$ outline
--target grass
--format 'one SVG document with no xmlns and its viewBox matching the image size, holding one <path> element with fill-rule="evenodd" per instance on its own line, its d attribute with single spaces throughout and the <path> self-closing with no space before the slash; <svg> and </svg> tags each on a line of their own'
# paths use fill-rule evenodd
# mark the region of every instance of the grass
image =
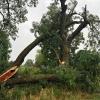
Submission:
<svg viewBox="0 0 100 100">
<path fill-rule="evenodd" d="M 100 94 L 98 93 L 89 94 L 85 92 L 75 91 L 69 91 L 65 88 L 63 88 L 53 84 L 51 85 L 49 85 L 44 88 L 39 84 L 33 84 L 35 85 L 31 85 L 17 86 L 16 87 L 9 89 L 3 89 L 2 93 L 1 92 L 0 95 L 1 98 L 1 93 L 2 95 L 2 100 L 100 100 Z"/>
<path fill-rule="evenodd" d="M 30 84 L 15 86 L 11 88 L 1 88 L 0 93 L 0 100 L 100 100 L 100 93 L 94 93 L 90 94 L 85 92 L 81 92 L 80 90 L 76 90 L 72 91 L 68 90 L 67 87 L 66 88 L 63 84 L 53 83 L 49 83 L 42 81 L 42 82 L 40 81 L 39 83 L 35 84 Z M 18 72 L 19 75 L 28 76 L 28 77 L 34 75 L 41 74 L 41 70 L 39 68 L 33 67 L 26 67 L 22 66 L 22 68 L 21 66 Z"/>
</svg>

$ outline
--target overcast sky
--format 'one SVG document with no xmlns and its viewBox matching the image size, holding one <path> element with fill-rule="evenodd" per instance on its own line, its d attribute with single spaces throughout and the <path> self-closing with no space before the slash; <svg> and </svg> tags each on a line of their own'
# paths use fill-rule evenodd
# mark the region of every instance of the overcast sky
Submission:
<svg viewBox="0 0 100 100">
<path fill-rule="evenodd" d="M 47 6 L 49 6 L 49 5 L 52 0 L 39 0 L 39 3 L 36 8 L 29 8 L 29 11 L 27 15 L 28 19 L 28 21 L 24 23 L 19 25 L 18 39 L 17 37 L 16 41 L 11 40 L 12 47 L 12 51 L 10 60 L 13 60 L 14 61 L 21 51 L 33 41 L 35 40 L 34 34 L 30 32 L 30 28 L 32 28 L 32 22 L 35 21 L 39 22 L 43 14 L 47 12 Z M 81 10 L 84 5 L 87 4 L 87 9 L 88 9 L 90 13 L 96 14 L 100 16 L 100 0 L 77 0 L 78 2 L 77 9 L 75 10 Z M 38 50 L 39 48 L 38 46 L 36 47 L 29 53 L 25 59 L 25 61 L 28 59 L 33 59 L 34 61 L 35 57 L 37 48 Z"/>
</svg>

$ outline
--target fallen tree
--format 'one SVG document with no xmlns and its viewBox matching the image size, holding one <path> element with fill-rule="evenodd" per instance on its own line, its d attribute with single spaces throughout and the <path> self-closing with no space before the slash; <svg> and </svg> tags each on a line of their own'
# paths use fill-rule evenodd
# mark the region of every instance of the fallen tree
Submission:
<svg viewBox="0 0 100 100">
<path fill-rule="evenodd" d="M 69 54 L 70 48 L 72 42 L 75 38 L 75 37 L 79 35 L 84 28 L 88 25 L 92 25 L 92 28 L 93 26 L 94 25 L 90 24 L 96 20 L 91 21 L 89 18 L 89 15 L 87 15 L 87 10 L 85 5 L 85 7 L 83 13 L 79 15 L 80 14 L 77 14 L 74 10 L 77 4 L 76 0 L 75 2 L 73 2 L 74 5 L 72 9 L 71 9 L 69 14 L 66 13 L 66 10 L 69 8 L 67 8 L 68 6 L 66 4 L 66 0 L 60 0 L 61 5 L 60 20 L 60 24 L 59 31 L 57 35 L 60 35 L 62 41 L 60 47 L 60 53 L 62 53 L 58 56 L 60 56 L 60 61 L 63 62 L 68 65 Z M 34 41 L 23 50 L 16 59 L 11 66 L 12 68 L 9 69 L 0 76 L 0 82 L 6 81 L 7 80 L 13 76 L 16 73 L 14 73 L 18 67 L 21 67 L 19 66 L 23 63 L 24 59 L 29 52 L 36 46 L 41 42 L 42 42 L 48 39 L 49 38 L 53 37 L 53 35 L 49 34 L 45 34 L 44 36 L 42 33 L 42 35 L 35 39 L 35 41 Z M 72 33 L 71 31 L 71 35 L 70 33 L 69 35 L 67 31 L 64 31 L 71 27 L 72 26 L 76 25 L 77 23 L 78 25 L 78 26 Z M 75 14 L 81 17 L 76 21 L 74 19 L 72 20 L 73 15 L 75 15 Z M 51 79 L 51 76 L 44 76 L 43 80 L 44 79 Z M 10 82 L 9 85 L 12 82 L 13 85 L 14 81 L 16 82 L 16 80 L 12 81 L 8 81 Z M 28 82 L 26 81 L 23 79 L 24 82 Z M 29 82 L 32 80 L 28 80 Z M 70 22 L 68 21 L 71 20 Z M 20 78 L 19 80 L 21 81 Z M 93 30 L 93 28 L 91 29 Z M 13 71 L 12 69 L 13 67 Z M 14 74 L 12 74 L 13 72 Z"/>
<path fill-rule="evenodd" d="M 38 74 L 40 75 L 36 75 L 29 77 L 22 77 L 24 76 L 16 77 L 12 78 L 7 81 L 6 80 L 5 86 L 11 86 L 23 84 L 32 84 L 36 83 L 40 81 L 45 81 L 52 82 L 56 82 L 60 81 L 59 77 L 57 75 L 53 74 Z"/>
<path fill-rule="evenodd" d="M 22 51 L 13 63 L 12 66 L 19 66 L 23 63 L 24 59 L 29 52 L 36 46 L 41 42 L 42 42 L 48 38 L 50 38 L 48 36 L 50 35 L 43 35 L 39 37 L 29 45 Z"/>
<path fill-rule="evenodd" d="M 2 82 L 6 81 L 10 78 L 17 72 L 18 68 L 18 66 L 19 68 L 22 63 L 23 63 L 24 59 L 29 52 L 36 46 L 41 42 L 45 40 L 47 37 L 48 39 L 48 35 L 43 35 L 39 37 L 29 45 L 23 50 L 12 64 L 10 68 L 2 74 L 0 76 L 0 82 Z"/>
</svg>

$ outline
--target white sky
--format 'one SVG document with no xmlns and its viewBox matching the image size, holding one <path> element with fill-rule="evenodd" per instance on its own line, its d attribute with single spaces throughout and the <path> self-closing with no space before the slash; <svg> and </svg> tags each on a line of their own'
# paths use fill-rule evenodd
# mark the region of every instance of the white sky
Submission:
<svg viewBox="0 0 100 100">
<path fill-rule="evenodd" d="M 36 8 L 32 7 L 34 8 L 29 8 L 29 12 L 27 16 L 28 17 L 28 21 L 24 23 L 19 25 L 19 29 L 18 36 L 19 36 L 16 40 L 16 41 L 11 40 L 12 47 L 12 51 L 10 60 L 14 61 L 22 50 L 29 44 L 33 41 L 35 40 L 34 34 L 30 32 L 30 28 L 32 28 L 32 23 L 33 21 L 37 21 L 39 22 L 43 14 L 47 11 L 47 7 L 50 3 L 49 2 L 53 0 L 39 0 L 39 3 Z M 100 0 L 76 0 L 78 1 L 77 10 L 81 10 L 82 6 L 83 8 L 86 3 L 87 5 L 87 9 L 88 9 L 90 13 L 96 14 L 100 16 Z M 38 50 L 39 48 L 38 46 L 36 47 L 26 56 L 25 61 L 28 59 L 33 59 L 34 61 L 35 57 L 37 48 Z"/>
</svg>

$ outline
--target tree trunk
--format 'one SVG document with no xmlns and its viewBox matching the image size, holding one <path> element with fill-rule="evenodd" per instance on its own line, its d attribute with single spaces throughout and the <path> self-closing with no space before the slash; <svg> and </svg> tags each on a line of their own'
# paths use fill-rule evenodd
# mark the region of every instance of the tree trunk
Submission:
<svg viewBox="0 0 100 100">
<path fill-rule="evenodd" d="M 42 80 L 43 81 L 47 81 L 56 82 L 61 80 L 55 75 L 53 74 L 46 74 L 48 75 L 43 74 L 41 75 L 36 75 L 29 77 L 25 76 L 27 77 L 20 76 L 16 78 L 17 77 L 12 78 L 7 81 L 6 80 L 5 86 L 10 86 L 24 84 L 33 84 L 38 82 Z"/>
<path fill-rule="evenodd" d="M 36 46 L 41 42 L 42 42 L 51 36 L 48 35 L 43 35 L 39 37 L 29 45 L 22 51 L 13 63 L 12 66 L 19 66 L 23 63 L 24 59 L 29 52 Z"/>
<path fill-rule="evenodd" d="M 69 60 L 70 48 L 69 44 L 65 43 L 67 44 L 62 45 L 64 46 L 63 49 L 64 49 L 63 56 L 63 61 L 67 62 L 65 63 L 68 67 L 69 65 Z"/>
<path fill-rule="evenodd" d="M 69 36 L 68 37 L 66 32 L 65 34 L 66 17 L 66 13 L 67 5 L 65 5 L 66 0 L 60 0 L 61 4 L 61 13 L 60 24 L 59 31 L 60 29 L 59 34 L 59 35 L 61 38 L 60 51 L 60 55 L 59 55 L 61 63 L 62 64 L 70 65 L 69 64 L 69 59 L 70 45 L 73 39 L 79 34 L 81 30 L 87 26 L 87 24 L 89 24 L 86 18 L 87 18 L 86 15 L 86 9 L 85 12 L 85 16 L 84 20 L 74 32 Z M 24 49 L 19 55 L 14 62 L 13 61 L 12 67 L 18 67 L 23 63 L 24 59 L 29 52 L 36 46 L 41 42 L 42 42 L 50 37 L 53 37 L 48 35 L 48 34 L 44 35 L 43 35 L 39 37 Z M 7 70 L 3 75 L 3 77 L 1 74 L 1 79 L 3 78 L 6 72 L 8 73 L 8 72 Z M 8 70 L 11 71 L 12 73 L 12 70 Z M 69 20 L 68 18 L 67 20 Z M 15 69 L 16 71 L 16 68 Z"/>
<path fill-rule="evenodd" d="M 68 57 L 70 56 L 68 56 L 69 54 L 69 49 L 67 44 L 66 43 L 67 34 L 65 32 L 66 18 L 66 13 L 67 5 L 65 5 L 66 0 L 60 0 L 61 4 L 61 10 L 60 23 L 60 30 L 59 34 L 61 38 L 60 51 L 60 58 L 61 64 L 67 64 L 68 66 L 69 62 L 68 58 L 69 59 Z"/>
</svg>

